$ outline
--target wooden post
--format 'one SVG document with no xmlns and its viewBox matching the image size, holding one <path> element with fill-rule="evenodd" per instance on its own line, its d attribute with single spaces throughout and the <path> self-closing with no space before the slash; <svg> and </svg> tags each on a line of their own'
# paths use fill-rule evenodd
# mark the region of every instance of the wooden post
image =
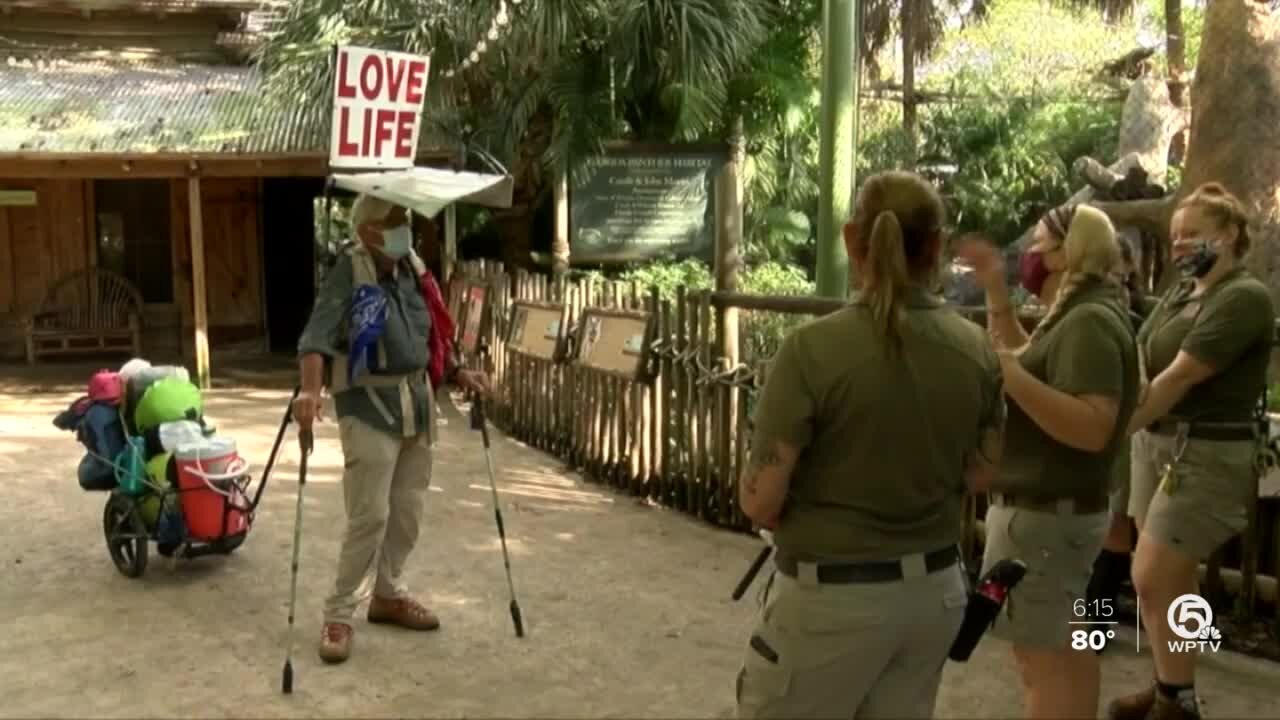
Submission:
<svg viewBox="0 0 1280 720">
<path fill-rule="evenodd" d="M 208 336 L 207 293 L 203 236 L 202 205 L 200 178 L 196 176 L 188 177 L 188 188 L 192 274 L 194 337 L 197 383 L 201 389 L 208 389 L 210 385 L 210 370 Z"/>
<path fill-rule="evenodd" d="M 715 288 L 717 292 L 737 292 L 741 263 L 740 251 L 743 232 L 743 188 L 741 167 L 744 159 L 742 120 L 740 116 L 734 119 L 729 156 L 716 181 Z M 739 423 L 737 418 L 739 394 L 735 388 L 715 387 L 711 397 L 716 409 L 710 415 L 714 418 L 715 472 L 707 475 L 716 479 L 716 493 L 719 522 L 726 524 L 731 522 L 732 508 L 736 507 L 736 491 L 738 478 L 733 477 L 735 454 L 732 447 L 738 435 L 733 430 Z M 721 371 L 737 367 L 740 361 L 739 312 L 736 307 L 723 305 L 716 308 L 716 337 Z"/>
<path fill-rule="evenodd" d="M 743 157 L 742 119 L 738 116 L 735 120 L 729 155 L 716 181 L 715 288 L 717 292 L 737 292 L 741 261 L 740 253 L 743 231 L 743 189 L 741 168 Z M 720 355 L 732 366 L 736 366 L 738 359 L 738 309 L 727 305 L 717 308 L 717 342 Z"/>
<path fill-rule="evenodd" d="M 562 170 L 558 173 L 554 186 L 553 198 L 554 202 L 554 228 L 552 246 L 552 255 L 553 263 L 552 267 L 553 277 L 559 278 L 568 272 L 570 255 L 569 220 L 568 177 L 566 170 Z"/>
<path fill-rule="evenodd" d="M 451 204 L 445 208 L 444 223 L 444 240 L 442 252 L 442 284 L 447 284 L 453 276 L 456 262 L 458 258 L 457 249 L 457 230 L 456 205 Z"/>
</svg>

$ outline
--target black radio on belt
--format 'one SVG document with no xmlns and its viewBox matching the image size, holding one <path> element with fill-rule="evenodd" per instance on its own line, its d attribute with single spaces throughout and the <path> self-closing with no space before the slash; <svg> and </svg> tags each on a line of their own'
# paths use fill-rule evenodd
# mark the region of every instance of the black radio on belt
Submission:
<svg viewBox="0 0 1280 720">
<path fill-rule="evenodd" d="M 1004 559 L 995 564 L 979 582 L 977 587 L 970 595 L 961 628 L 949 652 L 950 659 L 959 662 L 967 661 L 986 630 L 992 626 L 1003 606 L 1008 594 L 1025 576 L 1028 567 L 1021 561 L 1014 559 Z"/>
</svg>

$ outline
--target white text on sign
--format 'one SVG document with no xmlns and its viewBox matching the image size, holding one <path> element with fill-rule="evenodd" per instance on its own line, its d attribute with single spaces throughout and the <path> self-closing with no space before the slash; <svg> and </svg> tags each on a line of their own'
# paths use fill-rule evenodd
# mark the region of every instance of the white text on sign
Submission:
<svg viewBox="0 0 1280 720">
<path fill-rule="evenodd" d="M 414 164 L 429 67 L 429 58 L 410 54 L 353 47 L 340 47 L 336 58 L 333 120 L 329 162 L 334 167 L 357 168 L 409 168 Z"/>
</svg>

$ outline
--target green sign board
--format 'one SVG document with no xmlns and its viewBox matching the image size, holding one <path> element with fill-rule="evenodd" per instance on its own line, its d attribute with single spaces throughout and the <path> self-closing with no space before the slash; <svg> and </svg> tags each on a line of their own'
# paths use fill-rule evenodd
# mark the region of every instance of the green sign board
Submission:
<svg viewBox="0 0 1280 720">
<path fill-rule="evenodd" d="M 634 261 L 665 255 L 690 256 L 709 256 L 713 247 L 715 179 L 726 159 L 725 153 L 703 152 L 694 153 L 614 154 L 590 158 L 581 177 L 577 178 L 570 191 L 570 245 L 572 261 L 585 263 Z"/>
</svg>

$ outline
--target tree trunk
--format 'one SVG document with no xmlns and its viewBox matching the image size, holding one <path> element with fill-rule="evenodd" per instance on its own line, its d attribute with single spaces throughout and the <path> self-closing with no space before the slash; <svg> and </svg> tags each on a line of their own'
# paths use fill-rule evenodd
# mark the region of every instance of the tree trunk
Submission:
<svg viewBox="0 0 1280 720">
<path fill-rule="evenodd" d="M 1186 69 L 1185 40 L 1181 9 L 1182 0 L 1165 0 L 1166 51 L 1167 61 L 1168 86 L 1170 98 L 1175 106 L 1181 108 L 1185 107 L 1185 75 Z"/>
<path fill-rule="evenodd" d="M 1252 233 L 1254 244 L 1248 267 L 1270 286 L 1274 299 L 1280 299 L 1280 277 L 1277 273 L 1276 251 L 1280 248 L 1280 59 L 1280 15 L 1265 4 L 1243 0 L 1213 0 L 1207 5 L 1200 52 L 1191 92 L 1192 117 L 1187 149 L 1188 160 L 1178 197 L 1184 196 L 1204 182 L 1218 181 L 1243 200 L 1255 219 Z"/>
<path fill-rule="evenodd" d="M 902 95 L 903 127 L 906 144 L 904 162 L 904 169 L 914 170 L 917 159 L 917 104 L 915 96 L 915 26 L 916 0 L 901 0 L 900 9 L 900 23 L 903 60 Z"/>
<path fill-rule="evenodd" d="M 1162 253 L 1168 254 L 1168 221 L 1175 203 L 1204 182 L 1218 181 L 1242 200 L 1253 215 L 1253 250 L 1248 261 L 1249 268 L 1271 288 L 1274 299 L 1280 300 L 1280 277 L 1277 273 L 1276 253 L 1280 246 L 1280 126 L 1280 17 L 1266 5 L 1250 0 L 1213 0 L 1207 6 L 1200 54 L 1191 91 L 1191 123 L 1183 181 L 1176 194 L 1164 204 L 1104 203 L 1100 206 L 1118 222 L 1124 215 L 1160 231 Z M 1167 287 L 1173 278 L 1168 264 L 1158 287 Z"/>
</svg>

